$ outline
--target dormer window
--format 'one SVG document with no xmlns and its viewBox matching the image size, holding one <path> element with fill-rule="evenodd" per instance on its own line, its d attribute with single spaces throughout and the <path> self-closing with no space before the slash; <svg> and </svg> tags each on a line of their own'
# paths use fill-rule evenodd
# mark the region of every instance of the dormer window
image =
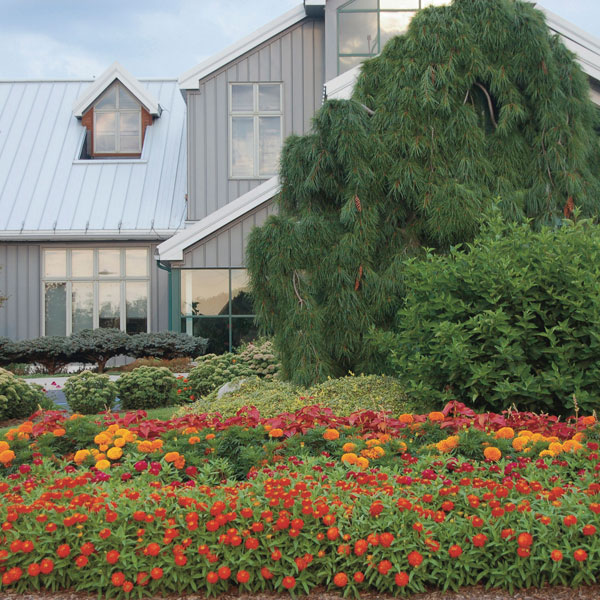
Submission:
<svg viewBox="0 0 600 600">
<path fill-rule="evenodd" d="M 124 86 L 116 80 L 100 97 L 93 106 L 94 110 L 93 142 L 94 154 L 116 154 L 135 155 L 141 153 L 142 137 L 142 107 L 132 94 L 128 92 Z"/>
</svg>

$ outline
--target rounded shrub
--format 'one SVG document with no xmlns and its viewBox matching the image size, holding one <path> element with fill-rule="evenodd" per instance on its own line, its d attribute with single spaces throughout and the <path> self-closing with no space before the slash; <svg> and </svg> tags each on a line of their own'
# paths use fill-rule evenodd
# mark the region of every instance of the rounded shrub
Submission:
<svg viewBox="0 0 600 600">
<path fill-rule="evenodd" d="M 122 375 L 117 382 L 118 390 L 122 408 L 128 410 L 146 409 L 163 407 L 176 404 L 178 400 L 176 390 L 178 383 L 176 378 L 170 370 L 164 367 L 153 367 L 141 366 L 128 373 Z"/>
<path fill-rule="evenodd" d="M 40 385 L 30 385 L 24 381 L 18 378 L 8 371 L 0 368 L 0 419 L 27 418 L 37 410 L 39 405 L 43 404 L 45 400 L 45 395 Z"/>
<path fill-rule="evenodd" d="M 220 355 L 210 354 L 197 358 L 197 366 L 190 371 L 188 378 L 188 383 L 191 388 L 192 394 L 197 398 L 203 397 L 224 384 L 240 377 L 250 377 L 254 375 L 253 370 L 246 364 L 240 361 L 238 355 L 231 353 L 225 353 Z"/>
<path fill-rule="evenodd" d="M 247 366 L 259 377 L 267 379 L 272 379 L 277 376 L 280 366 L 278 359 L 275 354 L 273 344 L 270 340 L 264 339 L 260 339 L 249 343 L 239 349 L 238 354 L 239 361 Z"/>
<path fill-rule="evenodd" d="M 117 395 L 117 387 L 115 383 L 111 381 L 107 375 L 102 375 L 88 371 L 83 372 L 72 376 L 68 379 L 63 387 L 63 391 L 70 409 L 75 413 L 88 414 L 95 414 L 113 408 Z"/>
<path fill-rule="evenodd" d="M 447 400 L 458 400 L 484 410 L 500 411 L 516 405 L 518 409 L 562 415 L 571 414 L 579 407 L 587 413 L 600 409 L 600 295 L 597 290 L 600 279 L 600 237 L 598 227 L 588 222 L 565 222 L 561 228 L 532 231 L 529 225 L 503 225 L 499 218 L 492 216 L 491 223 L 477 240 L 466 248 L 453 248 L 448 255 L 429 254 L 426 259 L 409 261 L 405 269 L 406 299 L 398 313 L 395 336 L 388 336 L 387 342 L 395 357 L 391 362 L 409 395 L 418 400 L 433 400 L 441 407 Z"/>
</svg>

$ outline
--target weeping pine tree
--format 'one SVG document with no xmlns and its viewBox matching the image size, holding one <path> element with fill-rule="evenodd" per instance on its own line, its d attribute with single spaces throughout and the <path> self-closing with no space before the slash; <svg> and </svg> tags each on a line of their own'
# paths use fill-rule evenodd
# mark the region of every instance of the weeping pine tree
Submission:
<svg viewBox="0 0 600 600">
<path fill-rule="evenodd" d="M 497 198 L 506 220 L 530 219 L 533 225 L 558 224 L 578 206 L 583 216 L 596 216 L 600 198 L 600 151 L 595 127 L 597 118 L 586 77 L 558 37 L 549 31 L 543 14 L 531 4 L 517 0 L 455 0 L 451 6 L 426 8 L 415 15 L 406 34 L 392 39 L 379 56 L 365 62 L 350 100 L 327 100 L 315 116 L 310 134 L 288 137 L 282 151 L 278 213 L 250 235 L 246 254 L 259 323 L 273 331 L 285 377 L 301 384 L 354 372 L 378 372 L 377 349 L 368 339 L 372 328 L 388 329 L 403 295 L 403 260 L 426 247 L 442 251 L 476 236 L 486 207 Z"/>
</svg>

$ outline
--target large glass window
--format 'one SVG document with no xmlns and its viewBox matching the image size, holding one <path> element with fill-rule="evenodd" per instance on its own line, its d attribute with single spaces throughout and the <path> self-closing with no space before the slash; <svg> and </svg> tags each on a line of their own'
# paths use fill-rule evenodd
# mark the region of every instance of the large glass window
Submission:
<svg viewBox="0 0 600 600">
<path fill-rule="evenodd" d="M 274 176 L 277 172 L 282 140 L 282 83 L 235 83 L 230 85 L 230 177 L 235 178 L 264 178 Z"/>
<path fill-rule="evenodd" d="M 139 154 L 141 150 L 141 105 L 123 85 L 115 81 L 102 95 L 94 106 L 94 152 L 104 154 Z"/>
<path fill-rule="evenodd" d="M 256 337 L 258 332 L 255 322 L 246 269 L 188 269 L 181 271 L 181 331 L 196 336 L 209 338 L 209 352 L 220 353 L 226 352 Z"/>
<path fill-rule="evenodd" d="M 44 335 L 66 335 L 86 329 L 97 328 L 117 328 L 129 333 L 148 332 L 149 296 L 149 251 L 147 247 L 128 248 L 89 248 L 47 249 L 43 250 Z"/>
<path fill-rule="evenodd" d="M 405 32 L 411 19 L 419 9 L 431 6 L 448 4 L 450 0 L 352 0 L 338 9 L 338 74 L 342 73 L 357 65 L 367 58 L 377 55 L 391 38 Z"/>
</svg>

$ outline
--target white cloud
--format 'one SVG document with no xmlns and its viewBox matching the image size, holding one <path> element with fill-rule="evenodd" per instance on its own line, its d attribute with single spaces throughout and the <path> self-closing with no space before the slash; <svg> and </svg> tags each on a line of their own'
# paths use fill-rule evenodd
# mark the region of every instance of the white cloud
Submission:
<svg viewBox="0 0 600 600">
<path fill-rule="evenodd" d="M 96 57 L 79 48 L 66 44 L 46 35 L 20 32 L 21 33 L 5 33 L 0 36 L 0 54 L 3 66 L 2 73 L 2 78 L 90 78 L 103 72 L 108 65 Z"/>
</svg>

